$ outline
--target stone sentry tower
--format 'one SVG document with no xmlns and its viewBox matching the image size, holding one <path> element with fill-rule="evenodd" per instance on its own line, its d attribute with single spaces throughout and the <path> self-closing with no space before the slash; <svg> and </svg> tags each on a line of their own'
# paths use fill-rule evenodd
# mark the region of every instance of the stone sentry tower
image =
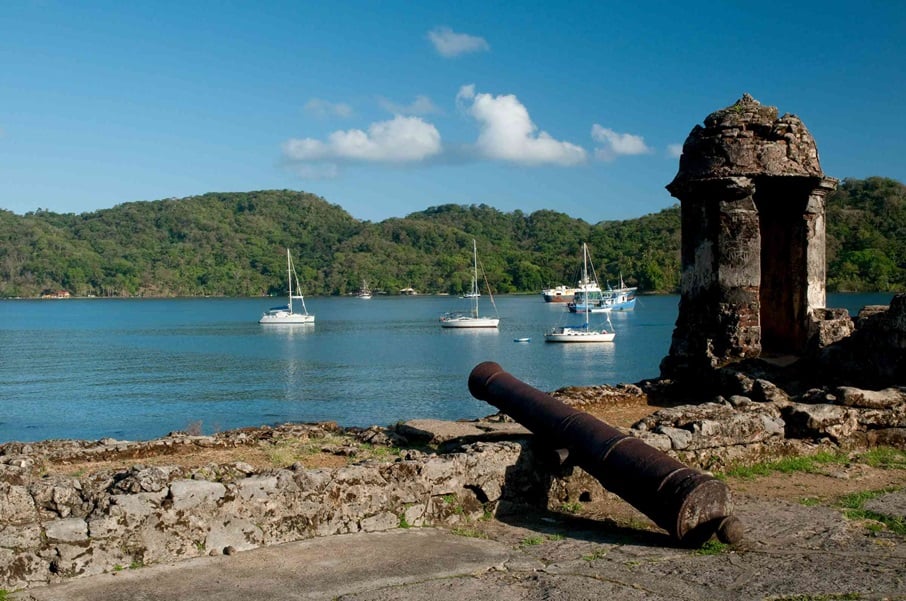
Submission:
<svg viewBox="0 0 906 601">
<path fill-rule="evenodd" d="M 737 103 L 708 115 L 703 126 L 695 126 L 684 143 L 678 174 L 666 189 L 681 202 L 682 237 L 681 254 L 681 300 L 669 354 L 661 363 L 662 377 L 687 379 L 745 358 L 802 355 L 814 333 L 826 300 L 825 196 L 836 188 L 837 180 L 825 176 L 820 165 L 815 141 L 799 118 L 788 113 L 778 118 L 777 108 L 763 105 L 746 93 Z"/>
</svg>

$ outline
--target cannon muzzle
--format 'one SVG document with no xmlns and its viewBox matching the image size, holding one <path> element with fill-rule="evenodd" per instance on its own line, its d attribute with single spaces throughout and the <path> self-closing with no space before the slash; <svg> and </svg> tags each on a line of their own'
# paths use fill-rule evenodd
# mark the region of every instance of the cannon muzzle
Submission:
<svg viewBox="0 0 906 601">
<path fill-rule="evenodd" d="M 730 491 L 723 482 L 689 467 L 638 439 L 627 435 L 589 414 L 568 406 L 511 375 L 495 362 L 484 362 L 473 368 L 468 381 L 470 393 L 476 398 L 490 403 L 538 436 L 543 443 L 555 449 L 566 449 L 570 460 L 594 477 L 608 490 L 616 494 L 646 515 L 683 545 L 699 546 L 716 534 L 722 542 L 735 543 L 742 539 L 743 526 L 731 513 Z"/>
</svg>

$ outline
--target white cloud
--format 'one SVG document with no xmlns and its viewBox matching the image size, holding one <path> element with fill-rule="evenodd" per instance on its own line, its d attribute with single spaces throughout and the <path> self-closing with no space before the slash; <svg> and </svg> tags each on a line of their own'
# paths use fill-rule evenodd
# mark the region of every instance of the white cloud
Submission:
<svg viewBox="0 0 906 601">
<path fill-rule="evenodd" d="M 432 125 L 416 117 L 396 116 L 393 120 L 374 123 L 367 130 L 355 129 L 332 132 L 325 142 L 311 138 L 291 139 L 284 143 L 283 149 L 286 156 L 292 160 L 306 163 L 324 161 L 356 161 L 401 163 L 420 161 L 440 153 L 442 148 L 439 131 Z"/>
<path fill-rule="evenodd" d="M 558 141 L 545 132 L 538 129 L 531 119 L 527 110 L 514 95 L 493 96 L 485 93 L 476 94 L 474 85 L 462 86 L 457 96 L 457 105 L 478 121 L 481 129 L 476 146 L 485 157 L 525 164 L 543 164 L 576 165 L 586 161 L 586 150 L 568 142 Z"/>
<path fill-rule="evenodd" d="M 422 95 L 418 95 L 412 103 L 408 105 L 402 105 L 395 103 L 388 99 L 381 97 L 378 98 L 378 102 L 382 108 L 395 115 L 423 115 L 443 112 L 426 96 Z"/>
<path fill-rule="evenodd" d="M 305 111 L 319 117 L 326 117 L 335 116 L 345 118 L 351 116 L 353 112 L 352 107 L 345 103 L 332 103 L 323 99 L 313 98 L 308 101 L 304 107 Z"/>
<path fill-rule="evenodd" d="M 606 161 L 610 161 L 622 155 L 638 155 L 652 153 L 651 149 L 646 145 L 642 136 L 624 133 L 619 133 L 594 123 L 591 133 L 592 138 L 603 146 L 594 150 L 596 158 Z"/>
<path fill-rule="evenodd" d="M 467 34 L 457 33 L 446 27 L 437 27 L 428 33 L 428 38 L 434 46 L 436 51 L 443 56 L 448 58 L 452 58 L 463 54 L 490 50 L 490 46 L 484 38 Z"/>
<path fill-rule="evenodd" d="M 668 156 L 675 158 L 679 158 L 682 154 L 683 148 L 683 144 L 670 144 L 667 148 Z"/>
</svg>

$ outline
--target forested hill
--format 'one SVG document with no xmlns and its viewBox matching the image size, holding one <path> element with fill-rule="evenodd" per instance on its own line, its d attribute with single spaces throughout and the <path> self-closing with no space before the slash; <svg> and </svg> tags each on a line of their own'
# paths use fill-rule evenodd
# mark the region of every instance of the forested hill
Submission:
<svg viewBox="0 0 906 601">
<path fill-rule="evenodd" d="M 648 292 L 674 292 L 678 287 L 680 230 L 678 206 L 636 219 L 591 224 L 551 210 L 505 213 L 486 205 L 446 205 L 377 223 L 356 220 L 341 208 L 317 196 L 301 192 L 275 190 L 241 193 L 213 193 L 181 199 L 126 203 L 110 209 L 76 215 L 39 211 L 22 216 L 0 209 L 0 297 L 33 297 L 46 290 L 64 289 L 77 296 L 183 296 L 206 295 L 252 296 L 285 292 L 285 247 L 291 248 L 305 294 L 347 294 L 359 288 L 364 279 L 373 288 L 393 294 L 408 285 L 422 292 L 462 293 L 471 285 L 471 238 L 478 240 L 479 259 L 495 292 L 536 292 L 549 285 L 576 282 L 582 241 L 588 243 L 599 279 L 616 283 L 622 273 L 626 281 Z M 906 290 L 906 186 L 884 177 L 862 180 L 845 180 L 828 201 L 828 285 L 831 290 Z"/>
</svg>

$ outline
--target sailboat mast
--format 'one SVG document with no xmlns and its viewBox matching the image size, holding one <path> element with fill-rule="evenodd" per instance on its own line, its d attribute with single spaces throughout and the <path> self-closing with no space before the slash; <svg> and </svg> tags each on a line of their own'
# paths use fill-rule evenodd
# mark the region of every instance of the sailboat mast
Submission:
<svg viewBox="0 0 906 601">
<path fill-rule="evenodd" d="M 289 293 L 288 298 L 288 308 L 290 313 L 294 312 L 293 311 L 292 300 L 293 295 L 292 284 L 292 273 L 291 264 L 290 251 L 287 247 L 287 273 L 288 289 Z"/>
<path fill-rule="evenodd" d="M 478 274 L 477 261 L 477 244 L 474 238 L 473 240 L 473 270 L 472 293 L 472 312 L 474 317 L 478 318 L 478 282 L 477 278 Z"/>
<path fill-rule="evenodd" d="M 583 284 L 585 288 L 584 302 L 585 324 L 587 330 L 589 326 L 589 316 L 590 308 L 589 304 L 590 300 L 590 292 L 588 288 L 587 267 L 587 244 L 583 242 Z"/>
</svg>

